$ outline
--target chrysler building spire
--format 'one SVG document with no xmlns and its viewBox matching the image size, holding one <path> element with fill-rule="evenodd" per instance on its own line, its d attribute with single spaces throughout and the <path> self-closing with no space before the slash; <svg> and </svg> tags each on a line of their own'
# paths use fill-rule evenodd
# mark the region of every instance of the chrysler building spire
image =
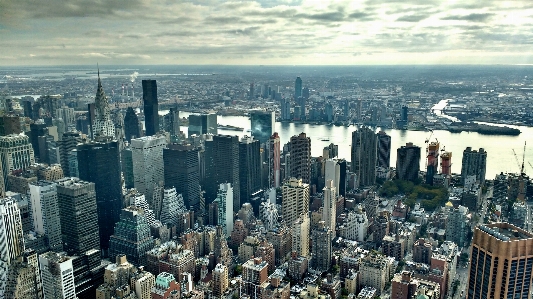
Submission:
<svg viewBox="0 0 533 299">
<path fill-rule="evenodd" d="M 106 136 L 115 137 L 115 128 L 110 116 L 110 109 L 107 97 L 103 89 L 99 72 L 99 67 L 98 69 L 98 85 L 95 100 L 95 118 L 93 126 L 93 131 L 96 136 Z"/>
</svg>

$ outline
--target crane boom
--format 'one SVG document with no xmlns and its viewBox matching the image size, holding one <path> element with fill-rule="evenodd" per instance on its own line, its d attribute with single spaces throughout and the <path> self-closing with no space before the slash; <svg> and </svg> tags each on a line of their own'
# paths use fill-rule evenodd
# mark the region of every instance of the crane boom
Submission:
<svg viewBox="0 0 533 299">
<path fill-rule="evenodd" d="M 518 157 L 514 149 L 512 149 L 517 165 L 520 170 L 521 168 L 520 163 L 518 159 Z"/>
</svg>

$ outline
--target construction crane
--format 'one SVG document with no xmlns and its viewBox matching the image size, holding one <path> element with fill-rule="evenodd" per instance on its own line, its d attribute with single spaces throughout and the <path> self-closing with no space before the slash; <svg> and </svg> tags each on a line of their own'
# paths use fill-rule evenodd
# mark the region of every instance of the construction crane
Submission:
<svg viewBox="0 0 533 299">
<path fill-rule="evenodd" d="M 529 162 L 528 163 L 533 170 L 533 165 Z"/>
<path fill-rule="evenodd" d="M 521 169 L 520 163 L 518 159 L 518 157 L 514 149 L 512 149 L 514 156 L 519 170 L 520 169 Z"/>
<path fill-rule="evenodd" d="M 526 146 L 526 142 L 525 140 L 524 144 L 522 160 L 522 161 L 521 165 L 518 159 L 518 156 L 515 151 L 516 150 L 512 149 L 515 159 L 517 163 L 517 165 L 520 170 L 520 174 L 525 174 L 524 170 L 525 166 L 525 158 Z"/>
</svg>

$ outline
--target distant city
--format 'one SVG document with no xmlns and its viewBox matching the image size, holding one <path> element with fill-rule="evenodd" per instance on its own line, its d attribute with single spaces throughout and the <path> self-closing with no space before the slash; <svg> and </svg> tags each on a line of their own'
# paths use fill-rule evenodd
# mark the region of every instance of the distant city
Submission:
<svg viewBox="0 0 533 299">
<path fill-rule="evenodd" d="M 527 174 L 533 171 L 533 151 L 527 142 L 533 138 L 533 83 L 530 66 L 371 66 L 365 67 L 197 66 L 92 66 L 0 68 L 0 298 L 197 299 L 271 298 L 288 299 L 433 299 L 532 298 L 533 230 L 532 220 L 533 182 Z"/>
</svg>

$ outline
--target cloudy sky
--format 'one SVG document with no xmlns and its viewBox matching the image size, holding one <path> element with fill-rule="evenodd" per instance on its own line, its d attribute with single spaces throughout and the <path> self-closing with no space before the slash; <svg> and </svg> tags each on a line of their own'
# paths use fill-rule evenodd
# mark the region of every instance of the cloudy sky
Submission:
<svg viewBox="0 0 533 299">
<path fill-rule="evenodd" d="M 530 0 L 269 0 L 243 1 L 201 0 L 45 0 L 0 0 L 0 66 L 7 65 L 108 64 L 270 64 L 293 65 L 338 64 L 533 64 L 533 6 Z"/>
</svg>

